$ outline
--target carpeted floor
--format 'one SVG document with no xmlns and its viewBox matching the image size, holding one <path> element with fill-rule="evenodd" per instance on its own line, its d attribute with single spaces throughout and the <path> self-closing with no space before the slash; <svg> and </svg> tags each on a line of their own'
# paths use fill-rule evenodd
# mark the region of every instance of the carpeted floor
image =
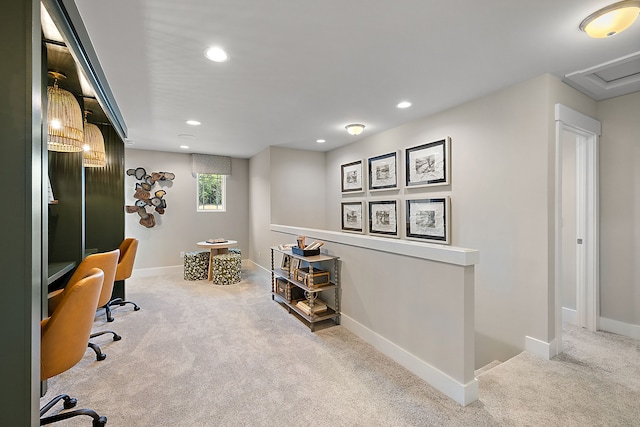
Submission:
<svg viewBox="0 0 640 427">
<path fill-rule="evenodd" d="M 143 307 L 135 313 L 130 306 L 114 309 L 115 322 L 107 323 L 102 313 L 96 317 L 94 331 L 113 329 L 124 337 L 115 343 L 107 335 L 94 339 L 108 356 L 99 363 L 90 349 L 81 362 L 72 369 L 49 380 L 49 390 L 41 403 L 62 392 L 78 398 L 78 407 L 88 407 L 107 417 L 109 426 L 627 426 L 640 425 L 640 342 L 607 333 L 593 333 L 567 326 L 564 354 L 548 362 L 524 353 L 479 375 L 480 400 L 463 408 L 340 326 L 327 328 L 311 333 L 308 328 L 270 299 L 270 274 L 243 260 L 243 281 L 236 285 L 216 286 L 204 281 L 183 281 L 182 273 L 150 278 L 133 278 L 127 281 L 127 297 Z M 81 417 L 58 424 L 69 426 L 91 426 L 90 418 Z"/>
</svg>

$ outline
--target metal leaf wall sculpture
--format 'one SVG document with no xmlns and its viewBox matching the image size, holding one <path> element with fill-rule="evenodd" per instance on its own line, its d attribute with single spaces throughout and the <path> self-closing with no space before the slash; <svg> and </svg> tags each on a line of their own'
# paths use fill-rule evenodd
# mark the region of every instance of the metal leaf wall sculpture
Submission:
<svg viewBox="0 0 640 427">
<path fill-rule="evenodd" d="M 128 176 L 132 176 L 139 181 L 135 185 L 135 192 L 133 196 L 136 200 L 135 204 L 126 206 L 126 213 L 137 213 L 140 217 L 139 223 L 148 228 L 154 227 L 156 223 L 153 211 L 154 210 L 160 215 L 164 214 L 167 206 L 165 198 L 166 191 L 161 189 L 151 193 L 153 186 L 160 181 L 171 181 L 175 179 L 175 174 L 167 172 L 153 172 L 149 175 L 144 168 L 139 167 L 135 169 L 129 169 L 125 172 Z"/>
</svg>

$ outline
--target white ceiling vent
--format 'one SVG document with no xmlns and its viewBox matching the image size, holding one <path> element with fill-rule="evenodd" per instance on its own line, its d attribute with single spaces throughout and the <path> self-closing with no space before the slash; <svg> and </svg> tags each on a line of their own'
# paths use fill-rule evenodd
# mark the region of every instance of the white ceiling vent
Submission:
<svg viewBox="0 0 640 427">
<path fill-rule="evenodd" d="M 583 70 L 565 75 L 563 81 L 598 101 L 614 97 L 628 94 L 640 91 L 640 51 L 618 59 Z"/>
</svg>

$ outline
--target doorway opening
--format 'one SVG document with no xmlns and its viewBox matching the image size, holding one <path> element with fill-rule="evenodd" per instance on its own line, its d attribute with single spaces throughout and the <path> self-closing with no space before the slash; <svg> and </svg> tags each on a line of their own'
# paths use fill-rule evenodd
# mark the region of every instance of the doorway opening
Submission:
<svg viewBox="0 0 640 427">
<path fill-rule="evenodd" d="M 556 133 L 556 166 L 555 245 L 555 354 L 562 353 L 562 333 L 563 311 L 566 319 L 593 332 L 599 328 L 599 304 L 598 201 L 598 143 L 601 130 L 600 122 L 560 104 L 555 105 Z"/>
</svg>

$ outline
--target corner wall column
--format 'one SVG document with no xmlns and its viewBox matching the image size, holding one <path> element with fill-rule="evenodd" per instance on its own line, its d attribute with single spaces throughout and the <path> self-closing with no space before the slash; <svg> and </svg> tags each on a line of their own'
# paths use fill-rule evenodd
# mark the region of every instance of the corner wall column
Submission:
<svg viewBox="0 0 640 427">
<path fill-rule="evenodd" d="M 0 98 L 0 135 L 1 145 L 0 168 L 4 175 L 3 196 L 4 207 L 0 212 L 3 233 L 2 237 L 4 250 L 0 260 L 2 275 L 2 287 L 0 333 L 0 377 L 2 381 L 2 394 L 0 398 L 0 425 L 29 426 L 39 425 L 40 349 L 41 290 L 43 279 L 43 215 L 45 204 L 43 189 L 44 152 L 42 141 L 42 102 L 40 2 L 35 0 L 4 0 L 2 21 L 0 28 L 0 38 L 5 41 L 2 48 L 2 81 L 5 95 Z"/>
</svg>

